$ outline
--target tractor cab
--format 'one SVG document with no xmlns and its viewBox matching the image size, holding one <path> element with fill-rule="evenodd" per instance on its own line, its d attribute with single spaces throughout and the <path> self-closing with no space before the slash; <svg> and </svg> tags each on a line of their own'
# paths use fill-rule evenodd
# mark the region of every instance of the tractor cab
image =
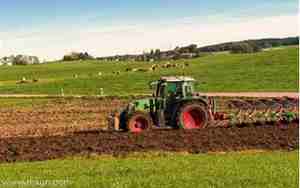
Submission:
<svg viewBox="0 0 300 188">
<path fill-rule="evenodd" d="M 188 77 L 163 77 L 159 80 L 151 83 L 150 85 L 153 90 L 153 97 L 166 99 L 167 98 L 184 98 L 193 96 L 194 88 L 195 79 Z"/>
<path fill-rule="evenodd" d="M 180 77 L 161 77 L 160 80 L 151 83 L 153 91 L 153 97 L 154 97 L 151 101 L 152 106 L 151 113 L 155 123 L 159 127 L 165 127 L 167 123 L 169 126 L 174 118 L 175 114 L 174 109 L 178 107 L 178 104 L 184 100 L 191 100 L 193 97 L 195 79 L 188 77 L 178 76 Z"/>
</svg>

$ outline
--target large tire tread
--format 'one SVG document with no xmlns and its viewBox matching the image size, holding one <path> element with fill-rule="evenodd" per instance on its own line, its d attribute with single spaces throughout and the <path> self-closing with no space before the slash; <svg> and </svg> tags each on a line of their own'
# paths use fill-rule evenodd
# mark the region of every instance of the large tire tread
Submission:
<svg viewBox="0 0 300 188">
<path fill-rule="evenodd" d="M 184 111 L 190 108 L 191 109 L 195 109 L 203 114 L 204 117 L 202 117 L 203 122 L 201 126 L 198 128 L 206 128 L 208 124 L 209 120 L 209 115 L 207 107 L 203 103 L 196 101 L 192 101 L 183 104 L 179 107 L 176 113 L 175 120 L 175 128 L 183 129 L 187 129 L 184 124 L 183 120 L 182 119 L 182 113 L 184 113 Z"/>
</svg>

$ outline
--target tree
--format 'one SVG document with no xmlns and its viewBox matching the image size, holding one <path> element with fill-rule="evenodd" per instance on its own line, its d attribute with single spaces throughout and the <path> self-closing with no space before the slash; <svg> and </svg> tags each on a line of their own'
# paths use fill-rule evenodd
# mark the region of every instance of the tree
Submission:
<svg viewBox="0 0 300 188">
<path fill-rule="evenodd" d="M 86 52 L 82 53 L 84 52 L 77 53 L 79 52 L 73 52 L 69 54 L 68 54 L 63 57 L 63 61 L 69 61 L 84 60 L 89 60 L 94 59 L 94 57 L 90 55 Z"/>
<path fill-rule="evenodd" d="M 160 49 L 156 49 L 154 53 L 154 59 L 159 60 L 160 60 L 160 57 L 161 53 Z"/>
<path fill-rule="evenodd" d="M 254 49 L 252 45 L 251 45 L 247 42 L 241 42 L 234 44 L 232 47 L 231 52 L 234 53 L 253 53 L 254 51 Z"/>
<path fill-rule="evenodd" d="M 187 47 L 188 51 L 188 53 L 197 53 L 197 45 L 196 44 L 192 44 Z"/>
<path fill-rule="evenodd" d="M 151 49 L 150 54 L 150 56 L 153 56 L 154 55 L 154 51 L 155 50 Z"/>
</svg>

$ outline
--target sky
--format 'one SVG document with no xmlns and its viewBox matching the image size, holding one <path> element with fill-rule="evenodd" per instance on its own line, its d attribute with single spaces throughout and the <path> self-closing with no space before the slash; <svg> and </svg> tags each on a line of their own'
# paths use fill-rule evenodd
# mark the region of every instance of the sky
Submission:
<svg viewBox="0 0 300 188">
<path fill-rule="evenodd" d="M 188 45 L 193 43 L 202 46 L 224 42 L 261 38 L 298 36 L 298 0 L 228 0 L 224 1 L 218 0 L 153 0 L 149 1 L 131 0 L 112 0 L 108 1 L 94 0 L 53 0 L 49 1 L 33 0 L 0 0 L 0 57 L 20 54 L 35 55 L 44 60 L 51 60 L 60 59 L 63 55 L 73 51 L 86 51 L 95 56 L 106 56 L 119 54 L 134 54 L 158 48 L 165 50 L 172 49 L 178 46 Z"/>
</svg>

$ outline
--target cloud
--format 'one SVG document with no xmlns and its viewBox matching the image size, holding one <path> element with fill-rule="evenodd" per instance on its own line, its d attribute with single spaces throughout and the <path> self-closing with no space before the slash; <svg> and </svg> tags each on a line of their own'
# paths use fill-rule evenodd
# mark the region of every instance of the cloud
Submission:
<svg viewBox="0 0 300 188">
<path fill-rule="evenodd" d="M 297 26 L 298 20 L 297 16 L 289 15 L 270 17 L 260 18 L 237 18 L 224 21 L 224 19 L 217 17 L 209 21 L 204 18 L 200 17 L 185 18 L 177 20 L 154 23 L 121 24 L 113 26 L 103 26 L 95 25 L 71 27 L 55 27 L 32 30 L 27 30 L 3 33 L 0 33 L 0 54 L 8 55 L 15 54 L 23 54 L 36 55 L 43 59 L 59 59 L 66 53 L 73 51 L 87 51 L 96 56 L 101 56 L 130 53 L 140 53 L 145 50 L 153 48 L 168 49 L 174 48 L 178 45 L 186 45 L 195 43 L 201 46 L 222 42 L 250 39 L 270 37 L 281 37 L 294 36 L 298 35 L 298 28 Z"/>
</svg>

